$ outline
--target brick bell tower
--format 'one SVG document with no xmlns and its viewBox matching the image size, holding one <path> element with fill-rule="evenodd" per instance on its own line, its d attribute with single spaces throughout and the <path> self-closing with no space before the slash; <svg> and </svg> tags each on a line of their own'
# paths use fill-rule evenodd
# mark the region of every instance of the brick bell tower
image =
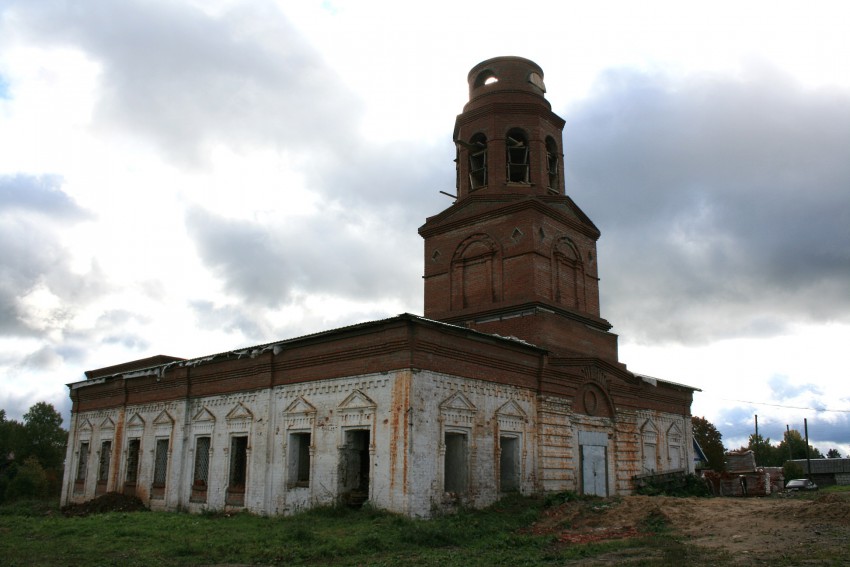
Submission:
<svg viewBox="0 0 850 567">
<path fill-rule="evenodd" d="M 456 146 L 457 200 L 444 211 L 428 219 L 419 231 L 425 242 L 425 317 L 500 335 L 513 336 L 546 348 L 558 356 L 591 357 L 617 362 L 617 336 L 609 332 L 611 325 L 600 317 L 596 245 L 601 232 L 565 193 L 562 134 L 565 121 L 552 112 L 550 103 L 544 98 L 543 70 L 532 61 L 519 57 L 497 57 L 477 64 L 468 75 L 470 99 L 456 119 L 453 136 Z"/>
</svg>

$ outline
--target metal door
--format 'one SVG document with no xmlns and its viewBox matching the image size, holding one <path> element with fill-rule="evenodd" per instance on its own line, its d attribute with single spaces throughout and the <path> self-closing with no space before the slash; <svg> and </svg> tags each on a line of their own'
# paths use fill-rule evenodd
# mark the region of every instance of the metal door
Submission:
<svg viewBox="0 0 850 567">
<path fill-rule="evenodd" d="M 589 495 L 607 496 L 607 448 L 603 446 L 587 445 L 581 445 L 582 471 L 583 494 Z"/>
</svg>

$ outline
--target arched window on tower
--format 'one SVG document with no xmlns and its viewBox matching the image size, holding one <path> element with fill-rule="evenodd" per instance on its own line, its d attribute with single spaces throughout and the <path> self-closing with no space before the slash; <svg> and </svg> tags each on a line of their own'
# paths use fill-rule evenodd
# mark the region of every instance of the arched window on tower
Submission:
<svg viewBox="0 0 850 567">
<path fill-rule="evenodd" d="M 477 88 L 488 85 L 498 82 L 498 79 L 493 71 L 489 69 L 485 69 L 477 76 L 474 82 L 474 87 Z"/>
<path fill-rule="evenodd" d="M 558 191 L 559 187 L 559 167 L 558 160 L 559 154 L 557 146 L 554 139 L 551 137 L 547 137 L 546 141 L 548 184 L 548 188 L 551 190 Z"/>
<path fill-rule="evenodd" d="M 469 177 L 470 189 L 476 189 L 487 185 L 487 140 L 485 134 L 479 133 L 472 137 L 468 148 L 469 162 Z"/>
<path fill-rule="evenodd" d="M 528 139 L 526 135 L 522 130 L 517 129 L 513 129 L 508 132 L 506 139 L 507 156 L 507 181 L 514 183 L 530 183 L 529 168 L 529 156 Z"/>
</svg>

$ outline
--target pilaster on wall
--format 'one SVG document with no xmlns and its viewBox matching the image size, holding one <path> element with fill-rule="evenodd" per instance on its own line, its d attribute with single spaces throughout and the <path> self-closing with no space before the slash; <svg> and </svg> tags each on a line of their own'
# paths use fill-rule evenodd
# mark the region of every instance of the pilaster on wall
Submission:
<svg viewBox="0 0 850 567">
<path fill-rule="evenodd" d="M 615 433 L 617 461 L 618 466 L 616 471 L 615 490 L 617 494 L 630 494 L 633 490 L 634 484 L 632 478 L 641 472 L 641 457 L 639 425 L 635 416 L 619 410 L 618 415 L 619 419 L 615 424 Z"/>
<path fill-rule="evenodd" d="M 538 404 L 539 476 L 539 488 L 545 492 L 575 491 L 577 487 L 577 476 L 575 468 L 575 441 L 573 437 L 571 418 L 572 409 L 568 400 L 562 398 L 548 397 L 539 397 Z"/>
</svg>

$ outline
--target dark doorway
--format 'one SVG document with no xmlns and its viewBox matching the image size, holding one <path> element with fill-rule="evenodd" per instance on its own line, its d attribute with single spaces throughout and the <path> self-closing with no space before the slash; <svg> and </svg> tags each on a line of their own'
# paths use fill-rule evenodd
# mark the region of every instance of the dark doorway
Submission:
<svg viewBox="0 0 850 567">
<path fill-rule="evenodd" d="M 350 430 L 345 432 L 345 443 L 341 451 L 340 473 L 341 485 L 340 493 L 344 503 L 353 507 L 360 507 L 369 499 L 370 481 L 370 430 Z"/>
<path fill-rule="evenodd" d="M 456 495 L 462 495 L 467 493 L 468 482 L 467 459 L 467 437 L 464 433 L 447 432 L 444 439 L 445 445 L 444 474 L 444 491 Z"/>
<path fill-rule="evenodd" d="M 516 437 L 502 437 L 500 439 L 500 488 L 501 492 L 515 492 L 520 490 L 520 476 L 519 439 Z"/>
</svg>

